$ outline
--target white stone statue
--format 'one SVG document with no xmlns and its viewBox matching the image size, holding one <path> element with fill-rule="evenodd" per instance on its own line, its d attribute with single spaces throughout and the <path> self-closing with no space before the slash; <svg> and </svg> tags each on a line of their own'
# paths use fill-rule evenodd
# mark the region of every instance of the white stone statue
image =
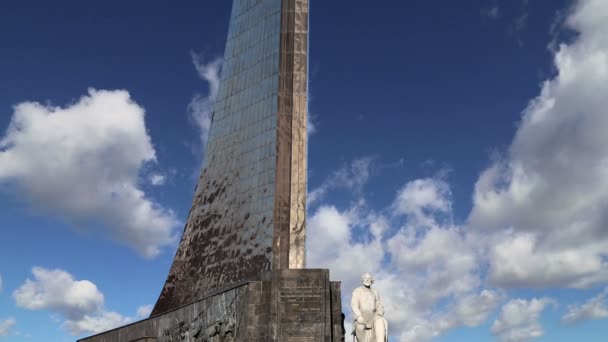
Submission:
<svg viewBox="0 0 608 342">
<path fill-rule="evenodd" d="M 353 324 L 353 335 L 357 342 L 388 342 L 388 325 L 384 315 L 384 309 L 380 301 L 380 298 L 376 290 L 371 288 L 374 281 L 372 277 L 368 272 L 362 275 L 362 286 L 355 289 L 352 294 L 351 305 L 353 316 L 355 320 Z"/>
</svg>

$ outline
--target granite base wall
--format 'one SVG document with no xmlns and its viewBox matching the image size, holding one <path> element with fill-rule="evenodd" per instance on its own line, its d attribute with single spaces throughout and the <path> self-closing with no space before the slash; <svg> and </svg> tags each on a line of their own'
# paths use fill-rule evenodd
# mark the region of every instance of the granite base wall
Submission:
<svg viewBox="0 0 608 342">
<path fill-rule="evenodd" d="M 254 342 L 270 341 L 283 342 L 344 342 L 344 334 L 340 282 L 329 282 L 329 271 L 323 269 L 276 270 L 262 275 L 261 280 L 247 282 L 212 294 L 199 301 L 157 316 L 100 334 L 79 340 L 79 342 L 221 342 L 243 341 Z"/>
</svg>

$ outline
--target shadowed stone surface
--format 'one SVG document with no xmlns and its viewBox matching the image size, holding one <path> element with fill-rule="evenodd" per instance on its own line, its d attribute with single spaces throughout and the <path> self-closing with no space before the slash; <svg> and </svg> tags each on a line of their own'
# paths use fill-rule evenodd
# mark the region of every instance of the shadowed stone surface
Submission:
<svg viewBox="0 0 608 342">
<path fill-rule="evenodd" d="M 329 270 L 284 270 L 265 273 L 260 281 L 247 282 L 191 304 L 154 317 L 98 335 L 79 340 L 81 342 L 132 342 L 136 341 L 175 342 L 179 341 L 194 342 L 228 342 L 239 341 L 262 342 L 268 341 L 283 342 L 321 341 L 328 342 L 344 341 L 344 330 L 342 326 L 340 295 L 340 283 L 329 282 Z"/>
<path fill-rule="evenodd" d="M 205 160 L 185 229 L 166 282 L 152 312 L 153 316 L 198 300 L 214 290 L 246 280 L 258 279 L 263 271 L 304 268 L 305 262 L 306 140 L 307 90 L 308 10 L 308 0 L 234 0 L 219 89 L 210 130 Z"/>
</svg>

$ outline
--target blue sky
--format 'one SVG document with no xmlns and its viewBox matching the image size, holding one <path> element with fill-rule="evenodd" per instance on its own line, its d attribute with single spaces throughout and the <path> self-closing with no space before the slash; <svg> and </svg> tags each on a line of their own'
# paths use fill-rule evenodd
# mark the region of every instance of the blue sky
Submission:
<svg viewBox="0 0 608 342">
<path fill-rule="evenodd" d="M 343 281 L 343 303 L 346 314 L 351 291 L 364 271 L 373 272 L 386 309 L 393 341 L 603 341 L 608 334 L 608 228 L 608 112 L 608 3 L 603 0 L 496 0 L 377 2 L 355 0 L 346 6 L 337 1 L 311 1 L 310 47 L 308 266 L 330 268 L 333 279 Z M 0 14 L 0 341 L 69 341 L 144 317 L 163 286 L 189 207 L 204 152 L 203 143 L 229 20 L 230 1 L 182 1 L 178 4 L 119 2 L 38 2 L 2 3 Z"/>
</svg>

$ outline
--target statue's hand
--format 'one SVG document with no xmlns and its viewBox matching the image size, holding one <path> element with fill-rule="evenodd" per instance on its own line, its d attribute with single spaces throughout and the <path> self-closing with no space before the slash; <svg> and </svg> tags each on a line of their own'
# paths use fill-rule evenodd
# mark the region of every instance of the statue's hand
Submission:
<svg viewBox="0 0 608 342">
<path fill-rule="evenodd" d="M 358 322 L 356 323 L 363 324 L 365 323 L 364 317 L 363 319 L 363 316 L 358 316 L 356 320 Z"/>
</svg>

